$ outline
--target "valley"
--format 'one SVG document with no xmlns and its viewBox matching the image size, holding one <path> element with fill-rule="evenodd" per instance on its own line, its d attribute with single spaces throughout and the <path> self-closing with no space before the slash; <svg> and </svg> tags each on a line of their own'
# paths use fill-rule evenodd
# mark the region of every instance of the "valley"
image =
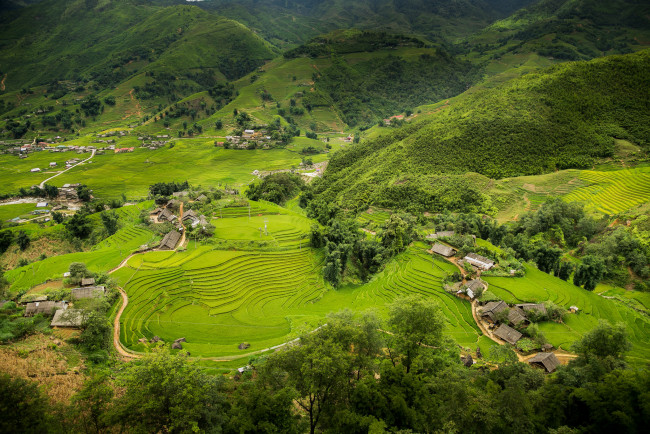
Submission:
<svg viewBox="0 0 650 434">
<path fill-rule="evenodd" d="M 643 1 L 617 0 L 605 5 L 594 0 L 400 1 L 152 0 L 15 0 L 0 7 L 0 356 L 3 409 L 29 401 L 35 423 L 9 419 L 22 432 L 457 432 L 512 432 L 516 420 L 524 432 L 606 432 L 619 425 L 634 433 L 646 418 L 642 405 L 650 355 L 650 11 Z"/>
</svg>

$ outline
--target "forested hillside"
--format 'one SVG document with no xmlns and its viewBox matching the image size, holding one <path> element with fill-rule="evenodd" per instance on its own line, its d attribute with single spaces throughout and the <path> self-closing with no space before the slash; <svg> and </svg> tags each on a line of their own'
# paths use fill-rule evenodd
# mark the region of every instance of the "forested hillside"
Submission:
<svg viewBox="0 0 650 434">
<path fill-rule="evenodd" d="M 216 78 L 236 79 L 248 73 L 273 56 L 271 47 L 248 29 L 240 24 L 192 6 L 161 7 L 135 1 L 117 1 L 49 0 L 33 6 L 4 14 L 0 17 L 0 74 L 5 75 L 4 86 L 7 91 L 64 80 L 83 81 L 94 80 L 99 88 L 112 87 L 139 72 L 172 74 L 176 77 L 193 79 L 198 75 Z"/>
<path fill-rule="evenodd" d="M 589 59 L 608 54 L 618 54 L 627 53 L 650 44 L 650 4 L 642 0 L 615 0 L 611 1 L 587 0 L 541 0 L 488 27 L 471 38 L 467 46 L 470 50 L 489 54 L 495 58 L 508 53 L 537 53 L 543 56 L 564 60 L 574 60 Z"/>
<path fill-rule="evenodd" d="M 332 157 L 328 170 L 316 189 L 329 199 L 341 201 L 348 208 L 364 207 L 371 203 L 401 207 L 418 203 L 426 209 L 437 210 L 454 208 L 445 206 L 452 195 L 443 186 L 453 184 L 452 190 L 466 192 L 463 181 L 458 185 L 450 175 L 477 172 L 493 178 L 546 173 L 559 169 L 591 167 L 596 158 L 613 155 L 615 138 L 628 140 L 648 150 L 650 134 L 650 117 L 647 108 L 650 103 L 650 49 L 636 54 L 609 57 L 588 62 L 567 63 L 536 73 L 532 73 L 491 89 L 482 89 L 459 98 L 450 106 L 421 121 L 338 153 Z M 479 199 L 468 201 L 464 199 L 460 203 L 482 203 Z"/>
</svg>

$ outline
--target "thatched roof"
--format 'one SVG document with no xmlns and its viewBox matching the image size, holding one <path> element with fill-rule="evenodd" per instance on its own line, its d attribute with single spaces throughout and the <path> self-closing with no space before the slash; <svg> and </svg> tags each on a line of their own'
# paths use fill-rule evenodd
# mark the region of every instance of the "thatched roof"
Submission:
<svg viewBox="0 0 650 434">
<path fill-rule="evenodd" d="M 162 240 L 159 246 L 160 249 L 169 250 L 173 250 L 180 239 L 181 238 L 181 234 L 175 230 L 168 232 Z"/>
<path fill-rule="evenodd" d="M 544 369 L 550 373 L 557 369 L 558 366 L 560 366 L 560 363 L 555 354 L 551 352 L 545 352 L 536 354 L 533 358 L 528 360 L 528 363 L 534 366 L 540 367 Z"/>
<path fill-rule="evenodd" d="M 95 284 L 95 278 L 91 277 L 87 278 L 82 278 L 81 281 L 81 286 L 91 286 Z"/>
<path fill-rule="evenodd" d="M 83 323 L 84 317 L 83 310 L 79 309 L 65 309 L 67 310 L 60 309 L 62 310 L 57 310 L 52 320 L 51 325 L 53 327 L 80 327 Z"/>
<path fill-rule="evenodd" d="M 514 307 L 509 309 L 508 315 L 508 319 L 512 324 L 517 325 L 528 320 L 523 310 L 517 307 Z"/>
<path fill-rule="evenodd" d="M 508 308 L 508 305 L 503 301 L 494 301 L 488 303 L 480 309 L 481 316 L 487 316 L 494 322 L 496 322 L 496 314 Z"/>
<path fill-rule="evenodd" d="M 433 245 L 432 250 L 433 252 L 441 255 L 447 257 L 453 256 L 456 252 L 456 250 L 448 246 L 438 243 L 437 243 Z"/>
<path fill-rule="evenodd" d="M 190 210 L 188 211 L 183 213 L 183 215 L 182 220 L 184 221 L 188 219 L 198 219 L 198 216 L 194 210 Z"/>
<path fill-rule="evenodd" d="M 487 289 L 487 283 L 486 283 L 479 279 L 476 279 L 469 281 L 466 286 L 467 288 L 473 290 L 471 291 L 475 292 L 480 289 Z"/>
<path fill-rule="evenodd" d="M 471 355 L 468 355 L 464 357 L 461 356 L 461 360 L 465 367 L 471 367 L 474 363 L 473 359 Z"/>
<path fill-rule="evenodd" d="M 97 298 L 102 297 L 105 293 L 105 286 L 90 286 L 92 287 L 77 288 L 71 289 L 71 297 L 77 299 Z"/>
<path fill-rule="evenodd" d="M 521 304 L 517 304 L 516 307 L 523 309 L 525 312 L 536 311 L 542 314 L 546 314 L 547 312 L 545 307 L 544 304 L 540 303 L 525 303 Z"/>
<path fill-rule="evenodd" d="M 176 219 L 176 217 L 172 212 L 172 211 L 168 209 L 165 209 L 159 214 L 158 219 L 162 221 L 167 220 L 172 221 L 172 220 Z"/>
<path fill-rule="evenodd" d="M 181 343 L 179 342 L 174 342 L 171 347 L 172 349 L 176 349 L 179 350 L 183 348 Z"/>
<path fill-rule="evenodd" d="M 441 231 L 439 232 L 430 234 L 425 238 L 432 239 L 436 239 L 444 237 L 450 237 L 454 235 L 456 233 L 453 231 Z"/>
<path fill-rule="evenodd" d="M 239 344 L 238 349 L 242 350 L 247 349 L 250 347 L 250 344 L 245 342 Z"/>
<path fill-rule="evenodd" d="M 494 331 L 494 335 L 511 344 L 515 345 L 518 340 L 522 337 L 522 334 L 516 330 L 504 324 L 502 324 Z"/>
<path fill-rule="evenodd" d="M 51 301 L 40 301 L 26 304 L 25 316 L 32 316 L 37 314 L 52 315 L 56 309 L 65 309 L 67 305 L 64 301 L 59 302 Z"/>
</svg>

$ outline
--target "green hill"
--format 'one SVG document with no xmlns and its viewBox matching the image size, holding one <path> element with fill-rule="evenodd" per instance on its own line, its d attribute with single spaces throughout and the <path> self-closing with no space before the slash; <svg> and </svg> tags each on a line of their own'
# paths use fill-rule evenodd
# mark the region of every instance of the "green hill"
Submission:
<svg viewBox="0 0 650 434">
<path fill-rule="evenodd" d="M 7 91 L 64 80 L 79 82 L 94 81 L 99 89 L 113 86 L 140 72 L 172 74 L 176 77 L 192 79 L 199 75 L 213 79 L 235 79 L 248 73 L 273 56 L 271 47 L 241 24 L 212 14 L 194 6 L 152 6 L 136 1 L 73 1 L 49 0 L 30 7 L 2 15 L 0 30 L 0 72 L 7 76 L 4 82 Z"/>
<path fill-rule="evenodd" d="M 642 0 L 614 0 L 605 2 L 598 0 L 543 0 L 516 12 L 510 16 L 491 25 L 471 38 L 470 49 L 497 58 L 509 53 L 518 54 L 533 52 L 551 58 L 563 60 L 585 60 L 609 54 L 625 54 L 650 45 L 650 4 Z"/>
<path fill-rule="evenodd" d="M 650 117 L 647 108 L 650 103 L 650 49 L 635 54 L 608 57 L 588 62 L 565 63 L 537 73 L 532 73 L 490 89 L 484 88 L 461 95 L 449 106 L 441 106 L 438 111 L 420 121 L 379 137 L 364 141 L 334 155 L 322 180 L 315 189 L 327 200 L 338 200 L 347 208 L 362 208 L 370 204 L 392 207 L 418 206 L 430 210 L 455 208 L 466 209 L 485 206 L 484 200 L 463 173 L 476 172 L 494 178 L 548 173 L 559 169 L 591 167 L 597 158 L 614 155 L 614 139 L 624 139 L 646 150 L 650 147 Z"/>
</svg>

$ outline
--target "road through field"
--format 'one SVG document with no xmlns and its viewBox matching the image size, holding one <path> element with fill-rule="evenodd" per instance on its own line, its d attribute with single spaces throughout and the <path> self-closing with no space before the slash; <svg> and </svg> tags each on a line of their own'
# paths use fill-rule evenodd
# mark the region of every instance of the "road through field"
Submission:
<svg viewBox="0 0 650 434">
<path fill-rule="evenodd" d="M 43 181 L 39 184 L 39 188 L 43 188 L 45 183 L 58 176 L 78 166 L 79 165 L 84 163 L 88 161 L 94 157 L 95 155 L 96 150 L 92 150 L 91 156 L 88 158 L 70 167 Z"/>
</svg>

